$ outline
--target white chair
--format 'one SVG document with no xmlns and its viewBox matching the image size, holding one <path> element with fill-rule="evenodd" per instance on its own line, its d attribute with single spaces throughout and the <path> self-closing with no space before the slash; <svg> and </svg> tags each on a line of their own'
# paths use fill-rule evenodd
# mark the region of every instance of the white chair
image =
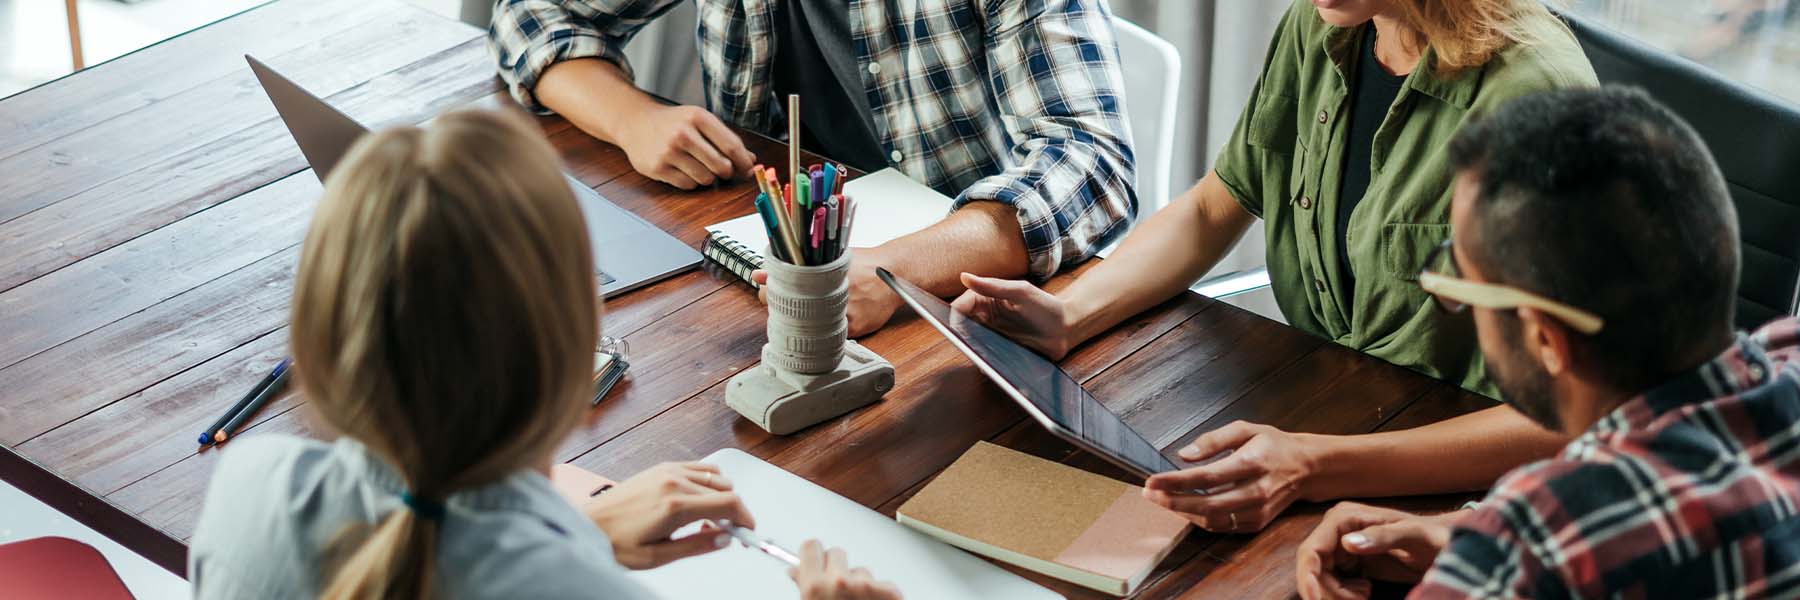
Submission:
<svg viewBox="0 0 1800 600">
<path fill-rule="evenodd" d="M 461 0 L 459 14 L 461 20 L 468 24 L 485 30 L 490 26 L 495 0 Z"/>
<path fill-rule="evenodd" d="M 1136 179 L 1139 203 L 1136 217 L 1140 221 L 1165 205 L 1170 197 L 1169 185 L 1177 114 L 1177 93 L 1180 86 L 1181 58 L 1175 46 L 1152 33 L 1120 17 L 1113 20 L 1120 57 L 1136 162 Z"/>
<path fill-rule="evenodd" d="M 1175 46 L 1125 19 L 1114 18 L 1113 22 L 1119 48 L 1136 155 L 1138 200 L 1137 223 L 1164 206 L 1171 200 L 1170 177 L 1178 105 L 1177 92 L 1180 86 L 1180 56 Z M 1259 290 L 1270 285 L 1266 269 L 1258 267 L 1248 270 L 1219 274 L 1196 283 L 1191 289 L 1206 296 L 1222 298 Z M 1110 254 L 1116 242 L 1098 253 L 1103 257 Z"/>
</svg>

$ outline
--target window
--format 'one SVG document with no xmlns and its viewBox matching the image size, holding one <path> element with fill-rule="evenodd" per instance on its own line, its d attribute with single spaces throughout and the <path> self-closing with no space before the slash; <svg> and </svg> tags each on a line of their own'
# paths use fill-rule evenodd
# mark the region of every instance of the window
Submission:
<svg viewBox="0 0 1800 600">
<path fill-rule="evenodd" d="M 75 53 L 79 48 L 82 67 L 95 65 L 269 1 L 261 0 L 0 0 L 0 99 L 72 72 L 76 66 Z M 474 0 L 408 0 L 414 4 L 454 19 L 463 3 L 480 4 Z M 74 15 L 80 34 L 78 40 L 69 39 L 70 14 Z"/>
<path fill-rule="evenodd" d="M 1800 0 L 1573 0 L 1567 3 L 1568 10 L 1651 45 L 1697 62 L 1726 77 L 1759 88 L 1794 103 L 1800 103 L 1800 5 Z"/>
</svg>

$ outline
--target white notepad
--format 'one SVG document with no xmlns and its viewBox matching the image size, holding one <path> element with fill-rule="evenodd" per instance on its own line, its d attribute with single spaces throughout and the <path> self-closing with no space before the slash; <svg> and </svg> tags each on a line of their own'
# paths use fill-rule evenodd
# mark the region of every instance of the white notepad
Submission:
<svg viewBox="0 0 1800 600">
<path fill-rule="evenodd" d="M 925 228 L 944 218 L 951 210 L 953 199 L 913 180 L 898 170 L 888 168 L 847 181 L 843 193 L 853 198 L 859 206 L 850 240 L 851 247 L 872 247 Z M 734 241 L 753 252 L 760 253 L 769 241 L 760 216 L 752 213 L 706 227 L 708 232 L 727 241 Z"/>
<path fill-rule="evenodd" d="M 894 520 L 737 449 L 723 449 L 702 460 L 720 467 L 757 521 L 756 533 L 797 552 L 804 540 L 818 538 L 827 546 L 844 548 L 852 565 L 868 568 L 876 578 L 896 584 L 906 598 L 1051 599 L 1061 596 L 977 557 L 901 525 Z M 797 598 L 798 592 L 783 563 L 758 551 L 735 544 L 728 548 L 645 571 L 635 571 L 630 574 L 663 598 Z"/>
</svg>

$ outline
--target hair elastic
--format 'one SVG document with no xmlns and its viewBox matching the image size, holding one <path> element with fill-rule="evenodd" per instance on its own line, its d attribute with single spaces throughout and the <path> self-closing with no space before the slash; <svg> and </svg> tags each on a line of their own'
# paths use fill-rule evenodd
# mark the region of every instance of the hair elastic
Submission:
<svg viewBox="0 0 1800 600">
<path fill-rule="evenodd" d="M 432 521 L 441 521 L 445 513 L 445 505 L 441 502 L 417 497 L 410 492 L 401 492 L 402 503 L 420 517 Z"/>
</svg>

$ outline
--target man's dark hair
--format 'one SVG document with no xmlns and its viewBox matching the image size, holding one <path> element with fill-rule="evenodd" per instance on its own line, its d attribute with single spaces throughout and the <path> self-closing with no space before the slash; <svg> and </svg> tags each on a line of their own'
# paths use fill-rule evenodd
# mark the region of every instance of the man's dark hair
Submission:
<svg viewBox="0 0 1800 600">
<path fill-rule="evenodd" d="M 1462 129 L 1450 143 L 1450 158 L 1459 173 L 1480 182 L 1470 212 L 1471 231 L 1457 231 L 1470 260 L 1491 281 L 1517 287 L 1597 314 L 1606 321 L 1601 332 L 1590 338 L 1575 336 L 1573 353 L 1609 384 L 1624 392 L 1639 393 L 1712 357 L 1731 338 L 1739 265 L 1737 219 L 1723 178 L 1702 140 L 1682 119 L 1638 89 L 1612 87 L 1559 90 L 1521 97 Z M 1516 333 L 1516 314 L 1504 317 Z"/>
</svg>

